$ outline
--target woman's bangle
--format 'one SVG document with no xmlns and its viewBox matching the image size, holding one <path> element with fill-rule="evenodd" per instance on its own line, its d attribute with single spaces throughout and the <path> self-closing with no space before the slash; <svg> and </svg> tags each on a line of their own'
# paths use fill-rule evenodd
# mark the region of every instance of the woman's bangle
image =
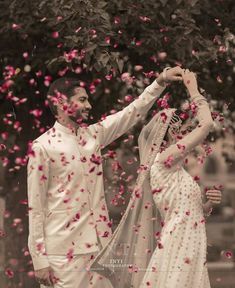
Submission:
<svg viewBox="0 0 235 288">
<path fill-rule="evenodd" d="M 205 99 L 206 100 L 204 96 L 199 93 L 198 93 L 196 94 L 195 94 L 190 97 L 192 102 L 196 102 L 198 98 L 199 99 Z"/>
<path fill-rule="evenodd" d="M 194 94 L 191 96 L 192 99 L 196 98 L 200 96 L 202 96 L 204 95 L 201 95 L 199 92 Z"/>
<path fill-rule="evenodd" d="M 206 215 L 204 216 L 208 217 L 212 214 L 213 208 L 210 208 L 209 212 L 204 214 Z"/>
<path fill-rule="evenodd" d="M 162 76 L 163 76 L 163 81 L 167 83 L 169 83 L 169 80 L 167 80 L 166 71 L 170 69 L 171 69 L 171 67 L 167 67 L 165 68 L 164 68 Z"/>
</svg>

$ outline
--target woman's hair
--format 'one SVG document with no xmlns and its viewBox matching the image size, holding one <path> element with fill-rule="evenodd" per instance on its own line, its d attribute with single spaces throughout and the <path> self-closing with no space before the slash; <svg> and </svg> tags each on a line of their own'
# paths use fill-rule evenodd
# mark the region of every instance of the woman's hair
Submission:
<svg viewBox="0 0 235 288">
<path fill-rule="evenodd" d="M 60 93 L 64 95 L 69 99 L 70 98 L 74 95 L 74 89 L 78 87 L 80 87 L 79 84 L 79 79 L 66 77 L 63 77 L 56 80 L 50 85 L 47 95 L 48 104 L 53 115 L 57 115 L 57 108 L 55 104 L 54 105 L 53 97 L 56 97 L 57 93 Z M 52 96 L 52 98 L 51 97 L 49 96 Z"/>
<path fill-rule="evenodd" d="M 181 119 L 181 124 L 182 126 L 185 122 L 186 124 L 186 122 L 188 118 L 188 114 L 184 111 L 180 109 L 178 109 L 173 113 L 176 115 Z M 163 141 L 167 141 L 167 137 L 170 125 L 169 125 L 165 134 Z"/>
</svg>

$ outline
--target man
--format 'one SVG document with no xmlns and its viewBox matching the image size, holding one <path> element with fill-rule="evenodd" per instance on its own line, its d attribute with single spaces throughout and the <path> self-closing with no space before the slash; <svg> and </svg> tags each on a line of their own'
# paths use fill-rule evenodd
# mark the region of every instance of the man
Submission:
<svg viewBox="0 0 235 288">
<path fill-rule="evenodd" d="M 98 123 L 85 127 L 84 123 L 88 118 L 91 107 L 86 90 L 78 85 L 78 81 L 71 79 L 61 78 L 52 83 L 48 93 L 48 102 L 56 119 L 54 126 L 35 140 L 34 140 L 29 154 L 28 171 L 29 228 L 29 249 L 32 257 L 36 278 L 42 287 L 48 286 L 68 288 L 104 287 L 112 287 L 107 279 L 103 279 L 97 273 L 86 271 L 86 267 L 111 237 L 111 225 L 104 196 L 101 156 L 101 149 L 105 147 L 127 131 L 140 119 L 144 116 L 165 88 L 165 81 L 180 81 L 182 70 L 179 66 L 164 71 L 159 76 L 138 98 L 121 111 Z"/>
</svg>

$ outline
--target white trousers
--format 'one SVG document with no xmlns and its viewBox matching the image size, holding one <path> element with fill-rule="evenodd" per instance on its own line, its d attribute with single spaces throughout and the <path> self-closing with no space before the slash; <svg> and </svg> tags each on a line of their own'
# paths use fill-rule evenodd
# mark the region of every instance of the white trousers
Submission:
<svg viewBox="0 0 235 288">
<path fill-rule="evenodd" d="M 52 286 L 48 286 L 40 285 L 40 288 L 47 288 L 51 287 L 56 288 L 114 288 L 108 279 L 101 276 L 97 273 L 92 271 L 87 271 L 86 267 L 87 268 L 91 261 L 91 255 L 95 256 L 97 253 L 88 253 L 90 254 L 74 255 L 72 259 L 68 259 L 65 255 L 48 255 L 48 258 L 50 265 L 54 272 L 55 277 L 58 279 L 56 284 Z"/>
</svg>

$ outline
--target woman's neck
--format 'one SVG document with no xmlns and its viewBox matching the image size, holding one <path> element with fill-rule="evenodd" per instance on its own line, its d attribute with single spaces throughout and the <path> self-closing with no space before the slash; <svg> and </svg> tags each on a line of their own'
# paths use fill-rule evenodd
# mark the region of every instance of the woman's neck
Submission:
<svg viewBox="0 0 235 288">
<path fill-rule="evenodd" d="M 160 148 L 160 150 L 161 152 L 165 150 L 170 146 L 176 143 L 177 142 L 173 139 L 171 138 L 173 137 L 168 137 L 166 141 L 164 140 Z"/>
</svg>

